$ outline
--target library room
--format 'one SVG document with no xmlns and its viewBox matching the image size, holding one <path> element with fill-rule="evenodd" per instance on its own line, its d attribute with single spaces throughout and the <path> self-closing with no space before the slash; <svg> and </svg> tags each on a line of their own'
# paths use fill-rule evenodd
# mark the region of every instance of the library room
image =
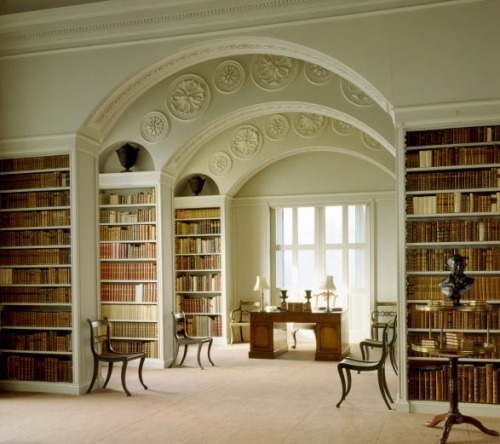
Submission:
<svg viewBox="0 0 500 444">
<path fill-rule="evenodd" d="M 0 286 L 0 443 L 111 443 L 118 442 L 227 443 L 231 442 L 326 443 L 336 439 L 345 443 L 500 443 L 500 199 L 500 39 L 495 32 L 500 3 L 493 0 L 279 0 L 191 0 L 183 2 L 168 0 L 3 0 L 0 4 Z"/>
</svg>

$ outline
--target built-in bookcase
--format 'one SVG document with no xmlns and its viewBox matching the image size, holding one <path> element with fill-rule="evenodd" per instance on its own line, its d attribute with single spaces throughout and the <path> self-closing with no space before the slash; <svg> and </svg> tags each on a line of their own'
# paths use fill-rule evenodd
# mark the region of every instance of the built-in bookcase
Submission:
<svg viewBox="0 0 500 444">
<path fill-rule="evenodd" d="M 411 344 L 419 343 L 440 330 L 443 313 L 421 311 L 417 307 L 430 301 L 445 301 L 438 284 L 450 273 L 445 263 L 454 253 L 466 257 L 466 274 L 475 278 L 474 286 L 462 297 L 462 302 L 485 303 L 491 307 L 491 311 L 446 311 L 443 332 L 456 332 L 476 342 L 488 342 L 496 346 L 496 351 L 488 355 L 471 356 L 460 360 L 460 374 L 459 401 L 480 404 L 498 404 L 500 397 L 500 333 L 499 326 L 500 288 L 500 126 L 479 126 L 474 127 L 413 131 L 406 132 L 405 163 L 405 238 L 407 329 L 407 398 L 417 412 L 419 405 L 425 410 L 429 401 L 447 401 L 450 372 L 447 358 L 434 358 L 412 351 Z"/>
<path fill-rule="evenodd" d="M 37 384 L 49 384 L 72 383 L 74 379 L 73 337 L 74 333 L 72 279 L 71 186 L 70 156 L 66 154 L 0 160 L 0 364 L 0 377 L 3 382 L 21 381 L 30 384 L 33 391 L 37 391 Z"/>
<path fill-rule="evenodd" d="M 101 316 L 107 316 L 111 323 L 114 350 L 125 352 L 146 351 L 147 359 L 160 359 L 159 288 L 157 210 L 157 186 L 128 188 L 122 186 L 125 175 L 114 175 L 120 180 L 102 181 L 99 196 L 100 255 L 100 296 Z M 103 187 L 103 182 L 113 187 Z"/>
<path fill-rule="evenodd" d="M 175 277 L 176 311 L 184 311 L 187 316 L 187 327 L 189 335 L 198 336 L 204 336 L 208 335 L 222 339 L 225 335 L 225 281 L 224 274 L 223 207 L 219 206 L 182 206 L 182 199 L 176 199 L 175 220 L 175 246 Z"/>
</svg>

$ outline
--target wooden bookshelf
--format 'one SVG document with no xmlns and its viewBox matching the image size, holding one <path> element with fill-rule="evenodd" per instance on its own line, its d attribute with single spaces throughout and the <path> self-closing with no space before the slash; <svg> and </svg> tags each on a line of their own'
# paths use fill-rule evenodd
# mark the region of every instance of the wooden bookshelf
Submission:
<svg viewBox="0 0 500 444">
<path fill-rule="evenodd" d="M 432 301 L 441 301 L 445 299 L 438 285 L 449 273 L 445 263 L 451 255 L 460 254 L 466 258 L 466 274 L 475 279 L 474 285 L 462 298 L 463 303 L 487 303 L 492 310 L 471 313 L 459 311 L 446 313 L 443 332 L 458 332 L 476 343 L 488 341 L 497 348 L 500 344 L 499 313 L 500 297 L 500 126 L 477 126 L 479 127 L 451 128 L 407 132 L 405 151 L 405 256 L 407 323 L 407 402 L 417 406 L 413 411 L 426 411 L 418 408 L 419 402 L 447 401 L 450 372 L 448 360 L 416 352 L 410 346 L 436 336 L 441 327 L 436 313 L 425 313 L 417 307 Z M 472 355 L 460 359 L 459 370 L 460 374 L 459 401 L 474 404 L 498 404 L 500 391 L 500 364 L 498 347 L 493 353 Z"/>
<path fill-rule="evenodd" d="M 225 310 L 223 264 L 222 208 L 218 206 L 208 207 L 187 207 L 179 208 L 176 204 L 175 215 L 175 290 L 176 294 L 175 309 L 186 313 L 188 334 L 195 336 L 211 336 L 222 339 L 224 335 Z"/>
<path fill-rule="evenodd" d="M 101 188 L 99 198 L 100 256 L 100 298 L 101 316 L 106 316 L 110 320 L 112 335 L 112 344 L 115 350 L 121 352 L 146 351 L 147 360 L 160 359 L 160 337 L 158 299 L 158 272 L 157 213 L 157 191 L 154 187 L 114 188 Z"/>
<path fill-rule="evenodd" d="M 70 187 L 71 183 L 70 158 L 68 154 L 41 156 L 0 160 L 0 376 L 3 388 L 17 381 L 30 383 L 29 390 L 38 391 L 37 385 L 54 384 L 70 384 L 74 382 L 73 315 L 71 205 Z"/>
</svg>

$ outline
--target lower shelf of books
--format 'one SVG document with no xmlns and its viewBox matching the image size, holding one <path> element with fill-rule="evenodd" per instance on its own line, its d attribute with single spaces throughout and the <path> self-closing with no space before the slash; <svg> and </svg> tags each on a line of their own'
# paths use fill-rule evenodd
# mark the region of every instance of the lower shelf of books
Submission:
<svg viewBox="0 0 500 444">
<path fill-rule="evenodd" d="M 73 379 L 73 361 L 71 357 L 59 356 L 52 356 L 24 353 L 20 354 L 12 353 L 2 353 L 0 357 L 0 378 L 7 380 L 59 383 L 71 383 Z"/>
<path fill-rule="evenodd" d="M 222 315 L 218 314 L 202 314 L 186 313 L 186 328 L 188 335 L 193 336 L 209 336 L 218 337 L 222 336 L 223 332 L 222 325 Z"/>
</svg>

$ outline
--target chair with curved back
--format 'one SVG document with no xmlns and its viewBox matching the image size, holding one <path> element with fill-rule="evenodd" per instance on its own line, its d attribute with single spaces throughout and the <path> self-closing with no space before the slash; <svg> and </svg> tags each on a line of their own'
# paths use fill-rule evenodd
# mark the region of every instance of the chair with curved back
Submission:
<svg viewBox="0 0 500 444">
<path fill-rule="evenodd" d="M 102 388 L 106 388 L 112 373 L 114 363 L 122 363 L 121 376 L 121 380 L 122 386 L 127 396 L 132 396 L 127 388 L 125 379 L 127 367 L 130 361 L 138 359 L 140 360 L 138 372 L 139 380 L 146 391 L 149 388 L 143 383 L 142 371 L 146 355 L 145 352 L 121 353 L 114 351 L 111 344 L 111 333 L 109 319 L 105 318 L 101 320 L 93 320 L 87 319 L 90 329 L 91 336 L 90 345 L 94 361 L 92 381 L 86 393 L 90 393 L 97 378 L 99 370 L 99 362 L 108 362 L 108 370 L 106 378 Z"/>
<path fill-rule="evenodd" d="M 397 302 L 387 301 L 377 301 L 375 304 L 375 309 L 371 313 L 371 339 L 379 340 L 379 330 L 383 329 L 389 320 L 390 321 L 397 313 Z"/>
<path fill-rule="evenodd" d="M 338 365 L 338 371 L 340 376 L 342 389 L 342 395 L 340 400 L 336 405 L 338 409 L 349 393 L 351 389 L 352 383 L 351 371 L 355 371 L 359 373 L 364 372 L 373 371 L 377 372 L 379 388 L 383 398 L 389 410 L 392 410 L 389 401 L 394 402 L 388 389 L 385 374 L 385 362 L 387 358 L 388 350 L 388 335 L 389 325 L 386 325 L 383 330 L 382 339 L 382 351 L 380 359 L 376 361 L 370 361 L 360 360 L 348 357 L 342 360 Z"/>
<path fill-rule="evenodd" d="M 214 364 L 210 356 L 213 339 L 211 336 L 192 336 L 188 335 L 186 327 L 186 316 L 184 312 L 173 313 L 172 311 L 175 348 L 174 358 L 169 366 L 169 368 L 173 367 L 177 359 L 180 347 L 182 344 L 184 347 L 183 355 L 180 364 L 181 367 L 186 357 L 189 345 L 197 345 L 197 359 L 199 367 L 203 370 L 204 369 L 200 357 L 203 344 L 208 344 L 208 349 L 207 353 L 208 359 L 213 367 Z"/>
<path fill-rule="evenodd" d="M 234 327 L 239 328 L 239 334 L 241 342 L 244 342 L 243 329 L 245 327 L 250 328 L 250 313 L 253 311 L 258 311 L 261 309 L 261 305 L 260 301 L 246 301 L 240 300 L 239 307 L 231 311 L 230 316 L 230 331 L 231 337 L 230 344 L 232 345 L 234 341 Z"/>
<path fill-rule="evenodd" d="M 393 321 L 389 322 L 389 330 L 390 332 L 388 340 L 388 354 L 393 369 L 396 375 L 398 374 L 398 367 L 396 358 L 396 354 L 395 350 L 397 341 L 397 316 L 395 316 Z M 382 348 L 384 342 L 368 338 L 360 342 L 360 348 L 363 360 L 369 360 L 370 356 L 369 352 L 370 348 Z"/>
</svg>

